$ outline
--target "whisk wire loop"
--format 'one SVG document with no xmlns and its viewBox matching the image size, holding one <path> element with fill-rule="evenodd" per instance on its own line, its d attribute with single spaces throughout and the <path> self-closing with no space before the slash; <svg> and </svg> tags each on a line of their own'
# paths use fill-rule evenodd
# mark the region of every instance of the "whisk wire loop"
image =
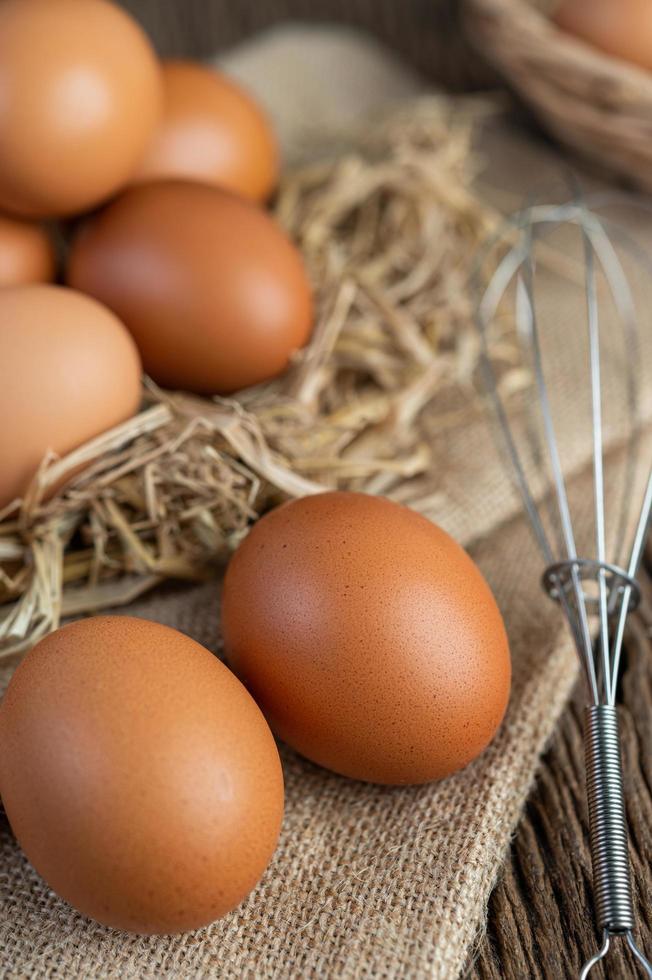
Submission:
<svg viewBox="0 0 652 980">
<path fill-rule="evenodd" d="M 579 976 L 579 980 L 587 980 L 590 972 L 599 962 L 607 956 L 610 948 L 610 936 L 608 930 L 604 929 L 602 934 L 603 942 L 601 947 L 582 967 Z"/>
<path fill-rule="evenodd" d="M 652 513 L 652 467 L 650 467 L 643 502 L 639 516 L 633 542 L 627 572 L 631 581 L 637 573 L 641 560 Z M 612 660 L 612 694 L 615 698 L 615 691 L 620 663 L 626 620 L 631 598 L 632 586 L 627 584 L 623 589 L 614 637 Z"/>
<path fill-rule="evenodd" d="M 596 281 L 593 250 L 589 236 L 583 224 L 582 233 L 585 261 L 585 284 L 589 339 L 590 363 L 590 380 L 593 426 L 593 462 L 596 544 L 597 560 L 600 565 L 606 561 L 605 500 L 603 463 L 603 436 L 599 324 Z M 599 566 L 597 573 L 599 592 L 600 620 L 600 643 L 603 673 L 607 702 L 611 703 L 611 675 L 609 657 L 609 639 L 608 594 L 604 568 Z"/>
<path fill-rule="evenodd" d="M 579 195 L 563 205 L 532 205 L 515 214 L 489 242 L 477 268 L 498 243 L 505 247 L 479 301 L 477 318 L 485 378 L 513 478 L 522 500 L 545 564 L 543 587 L 560 605 L 568 623 L 587 682 L 589 700 L 585 720 L 585 744 L 590 837 L 594 884 L 596 921 L 603 934 L 602 948 L 582 967 L 581 980 L 607 955 L 612 935 L 623 935 L 650 979 L 652 967 L 633 941 L 634 916 L 617 713 L 615 703 L 619 668 L 627 615 L 639 602 L 640 592 L 636 579 L 652 511 L 652 466 L 649 474 L 630 549 L 625 541 L 633 516 L 630 500 L 637 470 L 640 439 L 638 361 L 639 330 L 633 295 L 622 263 L 600 218 Z M 588 347 L 587 366 L 591 432 L 594 519 L 593 554 L 578 554 L 569 496 L 552 406 L 535 295 L 535 240 L 539 234 L 566 224 L 579 228 L 582 244 Z M 598 269 L 609 291 L 624 338 L 621 371 L 626 393 L 622 401 L 629 420 L 624 481 L 616 514 L 615 556 L 609 561 L 607 546 L 602 328 L 598 299 Z M 516 334 L 523 359 L 533 378 L 538 416 L 533 403 L 526 406 L 525 417 L 513 428 L 491 355 L 488 332 L 513 285 Z M 591 622 L 597 624 L 597 642 L 594 649 Z M 523 437 L 528 451 L 523 453 Z"/>
</svg>

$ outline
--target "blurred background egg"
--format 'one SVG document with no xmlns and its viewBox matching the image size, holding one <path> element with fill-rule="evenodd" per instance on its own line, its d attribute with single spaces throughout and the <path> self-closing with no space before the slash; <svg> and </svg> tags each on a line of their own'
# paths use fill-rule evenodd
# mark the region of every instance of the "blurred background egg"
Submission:
<svg viewBox="0 0 652 980">
<path fill-rule="evenodd" d="M 51 237 L 44 227 L 39 224 L 0 214 L 0 287 L 41 282 L 50 282 L 54 279 L 56 270 L 56 260 L 55 251 Z"/>
<path fill-rule="evenodd" d="M 0 207 L 16 214 L 39 217 L 71 214 L 91 207 L 116 191 L 130 177 L 144 151 L 160 115 L 162 100 L 161 74 L 151 44 L 135 21 L 119 7 L 103 0 L 1 0 L 0 15 Z"/>
<path fill-rule="evenodd" d="M 0 708 L 0 793 L 11 827 L 28 858 L 53 889 L 82 913 L 112 927 L 142 933 L 173 933 L 197 928 L 217 919 L 239 903 L 259 880 L 275 849 L 283 814 L 283 778 L 276 745 L 262 714 L 237 678 L 205 648 L 174 629 L 131 617 L 98 617 L 77 622 L 46 637 L 30 652 L 15 673 Z"/>
<path fill-rule="evenodd" d="M 562 0 L 555 9 L 554 18 L 558 26 L 607 53 L 652 71 L 652 3 L 648 0 Z"/>
<path fill-rule="evenodd" d="M 260 107 L 241 87 L 216 70 L 188 61 L 163 62 L 164 114 L 134 178 L 138 182 L 164 178 L 187 178 L 226 188 L 255 201 L 263 201 L 269 196 L 278 179 L 279 157 L 276 141 L 269 122 Z"/>
<path fill-rule="evenodd" d="M 507 706 L 511 678 L 510 655 L 502 619 L 489 587 L 471 558 L 445 532 L 417 513 L 388 500 L 357 493 L 333 492 L 302 498 L 279 507 L 258 521 L 230 561 L 224 584 L 222 618 L 227 660 L 254 696 L 276 734 L 309 759 L 348 777 L 388 784 L 421 783 L 451 774 L 475 758 L 493 738 Z"/>
<path fill-rule="evenodd" d="M 141 395 L 141 364 L 136 347 L 128 332 L 116 316 L 93 299 L 63 287 L 50 285 L 27 285 L 0 289 L 0 417 L 11 423 L 0 426 L 0 508 L 23 494 L 46 453 L 50 451 L 63 455 L 95 436 L 130 417 L 138 408 Z"/>
<path fill-rule="evenodd" d="M 73 246 L 68 265 L 68 283 L 100 300 L 117 313 L 132 333 L 141 353 L 145 370 L 159 385 L 200 393 L 229 393 L 279 375 L 288 365 L 292 353 L 306 343 L 312 326 L 311 292 L 301 256 L 276 223 L 263 210 L 223 190 L 191 182 L 170 181 L 130 188 L 87 223 Z"/>
</svg>

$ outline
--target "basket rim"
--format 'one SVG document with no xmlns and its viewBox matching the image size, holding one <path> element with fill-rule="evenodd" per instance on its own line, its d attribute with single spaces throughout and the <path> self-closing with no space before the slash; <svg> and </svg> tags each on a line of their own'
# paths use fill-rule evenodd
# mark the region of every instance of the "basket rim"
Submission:
<svg viewBox="0 0 652 980">
<path fill-rule="evenodd" d="M 608 78 L 615 86 L 623 91 L 629 86 L 638 91 L 647 89 L 652 104 L 652 73 L 644 68 L 605 52 L 559 27 L 530 0 L 467 0 L 467 10 L 466 23 L 472 38 L 478 29 L 486 39 L 495 36 L 499 23 L 502 31 L 504 23 L 508 22 L 510 33 L 534 40 L 538 58 L 549 63 L 572 61 L 578 70 L 583 69 L 594 74 L 598 72 Z M 523 57 L 521 51 L 513 49 L 513 61 L 531 61 L 532 51 L 526 52 L 531 57 Z M 469 9 L 479 16 L 469 16 Z M 500 58 L 500 65 L 504 67 L 504 61 Z M 493 60 L 491 51 L 488 56 Z"/>
<path fill-rule="evenodd" d="M 553 137 L 604 174 L 617 175 L 647 193 L 652 192 L 652 72 L 606 53 L 560 28 L 530 0 L 466 0 L 465 25 L 470 41 L 497 70 Z"/>
</svg>

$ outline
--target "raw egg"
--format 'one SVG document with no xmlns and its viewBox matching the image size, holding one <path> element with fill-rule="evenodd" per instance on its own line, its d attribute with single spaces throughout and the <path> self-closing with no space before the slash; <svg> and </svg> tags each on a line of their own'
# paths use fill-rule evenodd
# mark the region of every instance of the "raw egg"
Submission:
<svg viewBox="0 0 652 980">
<path fill-rule="evenodd" d="M 164 94 L 164 114 L 133 180 L 140 182 L 163 178 L 185 178 L 223 187 L 255 201 L 266 200 L 278 179 L 279 157 L 276 141 L 269 122 L 260 107 L 241 87 L 217 71 L 188 61 L 166 61 L 162 67 Z"/>
<path fill-rule="evenodd" d="M 63 455 L 90 439 L 133 415 L 138 407 L 141 395 L 141 365 L 136 347 L 128 332 L 115 315 L 93 299 L 66 288 L 52 285 L 27 285 L 0 289 L 0 417 L 6 422 L 0 426 L 0 508 L 23 494 L 47 452 Z"/>
<path fill-rule="evenodd" d="M 506 633 L 494 597 L 475 563 L 455 541 L 426 518 L 389 500 L 358 493 L 332 492 L 302 498 L 277 508 L 257 522 L 230 561 L 224 584 L 222 614 L 227 659 L 261 707 L 276 734 L 309 759 L 347 777 L 388 784 L 422 783 L 451 774 L 474 759 L 491 741 L 503 717 L 510 692 L 511 667 Z"/>
<path fill-rule="evenodd" d="M 24 852 L 49 885 L 80 912 L 109 926 L 140 933 L 171 933 L 194 929 L 213 921 L 237 905 L 256 884 L 274 852 L 283 815 L 283 778 L 275 742 L 259 709 L 237 678 L 204 647 L 173 629 L 134 617 L 95 617 L 64 627 L 40 641 L 17 669 L 0 707 L 0 791 L 8 819 Z"/>
<path fill-rule="evenodd" d="M 311 292 L 300 254 L 277 225 L 264 211 L 228 192 L 196 183 L 176 181 L 155 183 L 129 189 L 86 225 L 73 247 L 68 266 L 69 284 L 96 297 L 116 312 L 133 334 L 142 356 L 146 372 L 160 385 L 201 393 L 230 393 L 276 376 L 288 366 L 292 353 L 307 342 L 312 322 Z"/>
<path fill-rule="evenodd" d="M 103 0 L 3 0 L 0 7 L 0 207 L 20 215 L 37 217 L 70 214 L 89 208 L 115 192 L 131 176 L 149 141 L 162 109 L 162 89 L 159 69 L 153 49 L 137 23 L 119 7 Z"/>
<path fill-rule="evenodd" d="M 652 3 L 648 0 L 562 0 L 555 10 L 554 21 L 563 29 L 609 54 L 652 71 Z"/>
<path fill-rule="evenodd" d="M 47 231 L 41 225 L 5 215 L 0 215 L 0 287 L 40 282 L 50 282 L 54 279 L 56 266 L 55 252 L 52 241 Z"/>
</svg>

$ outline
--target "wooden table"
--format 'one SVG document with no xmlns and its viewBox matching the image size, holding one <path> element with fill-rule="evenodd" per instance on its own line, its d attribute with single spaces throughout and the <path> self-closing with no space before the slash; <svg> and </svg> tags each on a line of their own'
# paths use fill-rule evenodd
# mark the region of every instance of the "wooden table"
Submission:
<svg viewBox="0 0 652 980">
<path fill-rule="evenodd" d="M 540 772 L 499 882 L 490 900 L 487 932 L 468 975 L 475 980 L 522 980 L 541 977 L 547 980 L 577 977 L 581 963 L 597 949 L 598 941 L 592 919 L 591 879 L 584 786 L 584 763 L 581 720 L 586 694 L 580 684 L 542 761 Z M 648 558 L 644 603 L 632 619 L 624 660 L 619 693 L 625 788 L 630 828 L 635 900 L 638 913 L 637 944 L 652 957 L 652 564 Z M 608 970 L 595 969 L 590 980 L 644 976 L 621 940 L 615 939 L 607 961 Z"/>
</svg>

